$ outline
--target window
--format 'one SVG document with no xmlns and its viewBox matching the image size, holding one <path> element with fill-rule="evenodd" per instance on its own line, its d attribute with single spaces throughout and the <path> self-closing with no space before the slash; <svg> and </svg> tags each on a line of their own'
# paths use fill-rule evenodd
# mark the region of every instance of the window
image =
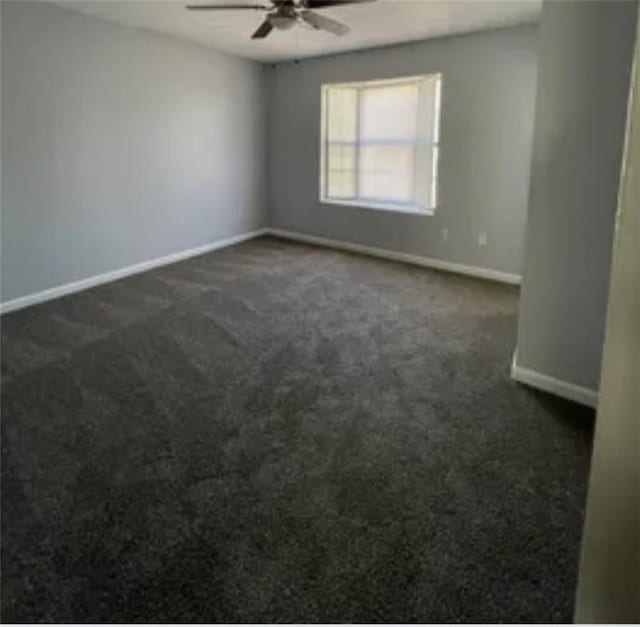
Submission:
<svg viewBox="0 0 640 627">
<path fill-rule="evenodd" d="M 441 74 L 368 82 L 324 85 L 322 89 L 322 121 L 321 200 L 327 202 L 410 212 L 432 213 L 436 205 Z"/>
</svg>

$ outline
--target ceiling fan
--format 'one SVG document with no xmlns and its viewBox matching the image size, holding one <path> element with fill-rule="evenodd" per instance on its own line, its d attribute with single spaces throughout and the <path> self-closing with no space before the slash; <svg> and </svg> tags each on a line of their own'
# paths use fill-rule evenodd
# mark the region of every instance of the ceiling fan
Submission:
<svg viewBox="0 0 640 627">
<path fill-rule="evenodd" d="M 375 0 L 267 0 L 270 4 L 257 4 L 252 5 L 244 4 L 199 4 L 189 5 L 185 8 L 194 11 L 230 10 L 261 10 L 268 11 L 265 19 L 252 36 L 253 39 L 264 39 L 273 29 L 286 30 L 291 28 L 298 23 L 303 23 L 317 30 L 323 30 L 338 36 L 342 36 L 349 32 L 349 27 L 338 21 L 316 12 L 315 9 L 323 9 L 328 7 L 370 2 Z"/>
</svg>

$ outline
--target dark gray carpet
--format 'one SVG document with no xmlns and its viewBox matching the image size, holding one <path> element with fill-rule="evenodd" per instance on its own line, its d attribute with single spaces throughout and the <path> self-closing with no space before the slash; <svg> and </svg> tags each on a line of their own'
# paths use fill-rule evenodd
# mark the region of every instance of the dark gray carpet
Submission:
<svg viewBox="0 0 640 627">
<path fill-rule="evenodd" d="M 2 317 L 2 619 L 6 622 L 336 622 L 571 621 L 593 414 L 578 406 L 533 393 L 509 381 L 509 368 L 515 339 L 517 291 L 507 286 L 265 238 Z"/>
</svg>

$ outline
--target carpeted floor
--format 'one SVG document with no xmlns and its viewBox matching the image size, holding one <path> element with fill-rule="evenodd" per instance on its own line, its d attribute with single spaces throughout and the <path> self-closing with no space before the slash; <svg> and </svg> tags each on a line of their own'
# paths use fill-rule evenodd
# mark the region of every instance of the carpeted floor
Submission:
<svg viewBox="0 0 640 627">
<path fill-rule="evenodd" d="M 517 290 L 498 284 L 264 238 L 2 317 L 2 619 L 6 622 L 540 622 L 571 621 L 591 441 L 592 411 L 521 388 L 508 379 L 515 338 Z"/>
</svg>

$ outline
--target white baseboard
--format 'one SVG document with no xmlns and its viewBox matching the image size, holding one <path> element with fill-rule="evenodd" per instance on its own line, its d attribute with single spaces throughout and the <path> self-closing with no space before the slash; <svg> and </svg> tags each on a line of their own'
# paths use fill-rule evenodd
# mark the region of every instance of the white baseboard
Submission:
<svg viewBox="0 0 640 627">
<path fill-rule="evenodd" d="M 159 267 L 236 244 L 268 234 L 286 239 L 319 245 L 323 246 L 411 264 L 510 284 L 520 285 L 521 276 L 484 268 L 474 267 L 436 259 L 373 247 L 275 228 L 262 228 L 256 230 L 168 255 L 76 281 L 0 303 L 0 315 L 51 300 Z"/>
<path fill-rule="evenodd" d="M 162 266 L 227 247 L 267 234 L 268 229 L 262 228 L 253 231 L 234 236 L 168 255 L 69 283 L 0 303 L 0 314 L 6 313 L 51 300 L 123 278 L 135 274 L 143 272 Z"/>
<path fill-rule="evenodd" d="M 424 267 L 446 271 L 514 285 L 520 285 L 522 276 L 484 268 L 464 265 L 452 262 L 405 253 L 338 240 L 292 231 L 276 228 L 268 228 L 267 233 L 280 238 L 319 245 L 336 249 L 359 253 L 380 258 L 403 262 Z"/>
<path fill-rule="evenodd" d="M 598 400 L 598 392 L 594 390 L 564 381 L 518 365 L 517 360 L 517 349 L 514 353 L 511 369 L 511 378 L 515 381 L 529 386 L 555 395 L 590 407 L 597 408 Z"/>
</svg>

